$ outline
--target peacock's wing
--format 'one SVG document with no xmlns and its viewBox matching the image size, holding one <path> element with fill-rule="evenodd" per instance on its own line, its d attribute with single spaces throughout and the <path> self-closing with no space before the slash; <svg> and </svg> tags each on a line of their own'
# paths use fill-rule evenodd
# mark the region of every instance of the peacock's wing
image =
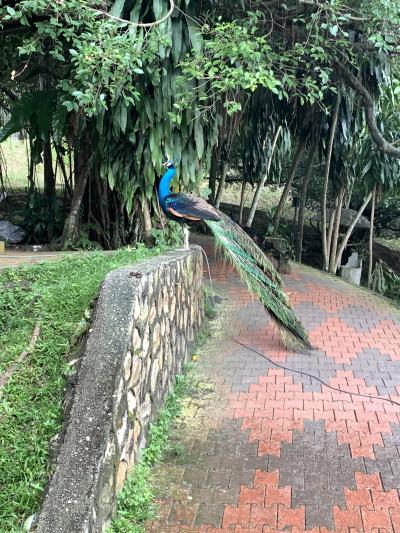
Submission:
<svg viewBox="0 0 400 533">
<path fill-rule="evenodd" d="M 204 199 L 191 194 L 181 193 L 183 194 L 171 194 L 166 197 L 166 207 L 172 214 L 179 217 L 192 219 L 217 221 L 221 220 L 221 213 L 212 206 Z"/>
<path fill-rule="evenodd" d="M 307 333 L 295 314 L 290 304 L 287 296 L 282 290 L 264 271 L 259 265 L 259 254 L 263 252 L 254 244 L 257 249 L 255 258 L 251 252 L 252 248 L 246 240 L 243 247 L 242 236 L 237 237 L 237 231 L 224 216 L 220 221 L 205 221 L 213 233 L 217 243 L 223 250 L 226 256 L 236 268 L 240 276 L 247 285 L 250 292 L 258 297 L 266 309 L 272 316 L 278 325 L 282 340 L 289 349 L 303 351 L 311 348 Z"/>
</svg>

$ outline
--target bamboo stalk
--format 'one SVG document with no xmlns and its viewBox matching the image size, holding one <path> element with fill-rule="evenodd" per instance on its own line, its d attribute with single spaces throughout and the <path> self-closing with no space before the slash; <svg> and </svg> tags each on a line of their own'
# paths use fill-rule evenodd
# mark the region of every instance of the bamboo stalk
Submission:
<svg viewBox="0 0 400 533">
<path fill-rule="evenodd" d="M 289 174 L 288 178 L 281 196 L 278 206 L 274 215 L 272 223 L 274 227 L 274 234 L 276 234 L 279 224 L 282 213 L 294 178 L 296 174 L 297 169 L 299 165 L 302 153 L 304 149 L 306 142 L 303 138 L 299 143 L 292 164 Z"/>
<path fill-rule="evenodd" d="M 327 207 L 327 195 L 329 178 L 333 147 L 335 133 L 337 125 L 340 106 L 340 91 L 338 91 L 329 138 L 326 159 L 324 177 L 322 198 L 321 215 L 322 248 L 323 254 L 323 267 L 326 272 L 328 269 L 329 254 L 327 238 L 327 215 L 326 211 Z"/>
<path fill-rule="evenodd" d="M 371 289 L 372 287 L 372 281 L 373 259 L 373 246 L 374 224 L 375 215 L 376 193 L 376 184 L 373 190 L 372 198 L 371 215 L 370 221 L 369 244 L 369 257 L 368 280 L 368 288 Z"/>
<path fill-rule="evenodd" d="M 296 253 L 296 257 L 297 261 L 301 262 L 302 256 L 302 249 L 304 226 L 304 221 L 305 207 L 307 196 L 308 185 L 310 180 L 315 153 L 316 145 L 314 141 L 312 145 L 311 144 L 308 160 L 306 166 L 305 175 L 303 180 L 301 193 L 299 210 L 298 217 L 298 229 L 297 234 Z"/>
<path fill-rule="evenodd" d="M 238 221 L 239 225 L 242 225 L 243 219 L 243 213 L 245 200 L 245 196 L 246 186 L 247 184 L 245 180 L 243 179 L 242 183 L 241 194 L 240 204 L 239 217 Z"/>
<path fill-rule="evenodd" d="M 373 192 L 370 192 L 362 205 L 358 211 L 356 215 L 348 229 L 342 241 L 336 256 L 335 267 L 335 271 L 337 271 L 342 259 L 343 252 L 347 244 L 352 232 L 365 209 L 372 197 Z"/>
<path fill-rule="evenodd" d="M 282 126 L 279 126 L 276 130 L 273 138 L 270 157 L 268 163 L 266 171 L 263 177 L 259 182 L 256 189 L 252 203 L 246 226 L 251 228 L 261 193 L 269 174 L 271 167 L 273 158 L 277 144 L 278 139 L 280 134 L 282 130 Z"/>
<path fill-rule="evenodd" d="M 329 272 L 336 275 L 335 260 L 337 251 L 339 235 L 341 216 L 345 192 L 346 190 L 344 186 L 342 186 L 338 194 L 337 209 L 336 207 L 335 219 L 330 249 Z"/>
</svg>

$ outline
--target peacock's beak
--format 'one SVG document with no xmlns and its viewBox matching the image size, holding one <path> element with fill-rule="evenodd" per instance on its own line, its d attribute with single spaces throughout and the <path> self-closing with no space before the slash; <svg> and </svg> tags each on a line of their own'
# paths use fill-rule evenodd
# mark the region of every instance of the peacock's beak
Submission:
<svg viewBox="0 0 400 533">
<path fill-rule="evenodd" d="M 170 164 L 171 160 L 169 153 L 167 153 L 166 156 L 167 158 L 165 162 L 163 163 L 162 164 L 163 167 L 167 167 Z"/>
</svg>

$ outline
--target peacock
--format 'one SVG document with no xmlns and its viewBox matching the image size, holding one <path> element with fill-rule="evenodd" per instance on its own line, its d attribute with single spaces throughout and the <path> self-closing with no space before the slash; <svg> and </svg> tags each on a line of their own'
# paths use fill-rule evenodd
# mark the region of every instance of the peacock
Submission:
<svg viewBox="0 0 400 533">
<path fill-rule="evenodd" d="M 169 160 L 163 166 L 168 168 L 160 180 L 159 189 L 159 199 L 162 210 L 168 218 L 183 224 L 184 234 L 184 248 L 189 250 L 189 231 L 186 221 L 204 221 L 214 236 L 217 247 L 221 249 L 226 257 L 236 269 L 251 293 L 256 295 L 277 324 L 284 345 L 291 350 L 304 351 L 311 349 L 309 338 L 303 326 L 296 316 L 290 304 L 287 296 L 282 289 L 282 280 L 270 261 L 262 251 L 240 226 L 222 212 L 210 205 L 207 201 L 192 194 L 182 193 L 172 193 L 171 188 L 171 181 L 177 173 L 173 161 Z"/>
</svg>

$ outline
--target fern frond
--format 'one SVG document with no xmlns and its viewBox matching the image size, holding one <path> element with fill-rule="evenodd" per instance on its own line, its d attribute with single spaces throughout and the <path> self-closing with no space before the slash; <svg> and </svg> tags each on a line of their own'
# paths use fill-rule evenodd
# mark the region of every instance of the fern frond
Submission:
<svg viewBox="0 0 400 533">
<path fill-rule="evenodd" d="M 226 257 L 237 270 L 240 276 L 247 286 L 250 292 L 258 297 L 264 307 L 271 315 L 278 325 L 282 341 L 289 350 L 302 351 L 312 349 L 307 333 L 295 314 L 286 295 L 277 283 L 277 281 L 281 282 L 279 275 L 260 249 L 243 230 L 239 232 L 232 221 L 224 215 L 220 221 L 205 221 L 215 237 L 217 247 L 221 249 Z M 245 234 L 248 239 L 244 239 L 241 232 Z"/>
</svg>

